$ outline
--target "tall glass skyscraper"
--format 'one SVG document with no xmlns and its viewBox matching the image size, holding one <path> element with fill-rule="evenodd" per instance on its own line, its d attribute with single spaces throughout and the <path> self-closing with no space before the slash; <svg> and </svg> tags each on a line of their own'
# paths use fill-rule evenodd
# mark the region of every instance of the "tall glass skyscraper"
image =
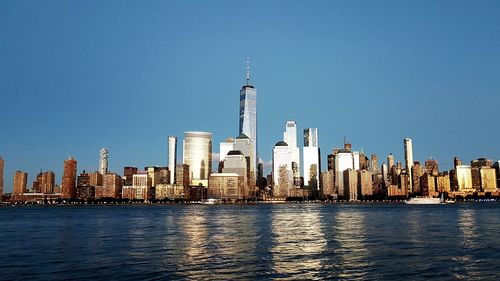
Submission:
<svg viewBox="0 0 500 281">
<path fill-rule="evenodd" d="M 247 59 L 246 78 L 246 85 L 244 85 L 240 91 L 239 130 L 239 135 L 244 134 L 253 142 L 254 146 L 253 157 L 252 159 L 256 162 L 254 167 L 257 167 L 258 163 L 258 156 L 257 133 L 257 120 L 256 103 L 257 95 L 256 90 L 253 86 L 249 84 L 250 77 L 249 66 L 249 62 Z"/>
<path fill-rule="evenodd" d="M 212 134 L 208 132 L 185 132 L 185 136 L 183 146 L 183 164 L 189 165 L 189 171 L 190 185 L 196 186 L 201 183 L 204 187 L 208 186 L 208 181 L 212 166 Z"/>
<path fill-rule="evenodd" d="M 318 132 L 317 128 L 308 128 L 304 130 L 304 146 L 303 150 L 304 180 L 304 185 L 318 189 L 319 189 L 320 160 L 320 153 L 318 145 Z"/>
</svg>

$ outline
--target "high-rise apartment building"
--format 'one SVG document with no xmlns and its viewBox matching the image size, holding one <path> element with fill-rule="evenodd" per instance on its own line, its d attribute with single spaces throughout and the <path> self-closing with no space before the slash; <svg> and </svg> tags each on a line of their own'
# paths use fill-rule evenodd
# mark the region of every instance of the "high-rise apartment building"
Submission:
<svg viewBox="0 0 500 281">
<path fill-rule="evenodd" d="M 409 179 L 408 188 L 409 188 L 408 193 L 413 193 L 413 185 L 412 168 L 414 164 L 413 156 L 412 139 L 408 138 L 404 138 L 404 146 L 405 164 L 405 168 L 406 172 L 408 175 L 408 181 Z"/>
<path fill-rule="evenodd" d="M 108 150 L 105 148 L 101 148 L 100 152 L 99 171 L 100 174 L 105 175 L 108 171 Z"/>
<path fill-rule="evenodd" d="M 250 85 L 249 81 L 250 79 L 249 61 L 247 59 L 246 78 L 246 83 L 240 91 L 239 116 L 239 135 L 244 134 L 252 141 L 254 145 L 254 149 L 253 154 L 251 158 L 255 161 L 254 167 L 257 167 L 258 163 L 258 153 L 257 130 L 257 92 L 254 86 Z"/>
<path fill-rule="evenodd" d="M 37 175 L 36 185 L 35 182 L 33 188 L 36 192 L 47 194 L 54 193 L 55 181 L 55 175 L 52 171 L 48 171 L 46 172 L 42 172 Z"/>
<path fill-rule="evenodd" d="M 77 161 L 72 157 L 70 157 L 70 158 L 64 161 L 64 164 L 62 181 L 61 186 L 62 184 L 62 198 L 76 198 L 76 189 L 77 167 Z"/>
<path fill-rule="evenodd" d="M 195 186 L 201 185 L 207 187 L 210 173 L 211 173 L 212 157 L 212 134 L 208 132 L 185 132 L 185 137 L 183 145 L 183 163 L 189 165 L 190 185 Z"/>
<path fill-rule="evenodd" d="M 320 160 L 320 152 L 318 144 L 318 132 L 317 128 L 308 128 L 304 130 L 304 146 L 303 151 L 304 181 L 304 185 L 314 188 L 319 189 L 320 169 L 321 171 Z"/>
<path fill-rule="evenodd" d="M 138 172 L 138 168 L 133 166 L 126 166 L 125 168 L 124 166 L 123 186 L 131 186 L 132 184 L 133 179 L 133 175 L 137 173 Z"/>
<path fill-rule="evenodd" d="M 28 174 L 25 172 L 20 171 L 16 171 L 14 174 L 12 200 L 15 201 L 21 200 L 22 196 L 26 191 Z"/>
<path fill-rule="evenodd" d="M 185 164 L 178 164 L 176 167 L 176 176 L 175 183 L 176 185 L 180 185 L 186 188 L 188 188 L 190 184 L 189 169 L 189 165 Z"/>
<path fill-rule="evenodd" d="M 170 183 L 173 184 L 175 183 L 175 179 L 177 160 L 177 137 L 175 136 L 169 136 L 168 139 L 168 167 L 170 171 Z"/>
</svg>

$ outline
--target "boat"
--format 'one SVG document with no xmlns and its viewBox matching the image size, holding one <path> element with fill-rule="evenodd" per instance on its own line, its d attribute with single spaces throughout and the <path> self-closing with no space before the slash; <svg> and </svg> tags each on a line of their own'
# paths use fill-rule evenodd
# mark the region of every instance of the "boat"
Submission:
<svg viewBox="0 0 500 281">
<path fill-rule="evenodd" d="M 205 204 L 210 205 L 218 203 L 219 200 L 218 199 L 210 198 L 206 200 L 201 202 L 201 204 Z"/>
<path fill-rule="evenodd" d="M 405 204 L 446 204 L 441 198 L 425 197 L 413 197 L 415 198 L 411 198 L 408 200 L 404 201 Z"/>
</svg>

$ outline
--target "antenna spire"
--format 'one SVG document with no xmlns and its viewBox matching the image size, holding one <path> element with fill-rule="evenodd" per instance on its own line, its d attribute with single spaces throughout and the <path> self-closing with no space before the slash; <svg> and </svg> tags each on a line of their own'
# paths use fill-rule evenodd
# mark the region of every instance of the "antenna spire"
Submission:
<svg viewBox="0 0 500 281">
<path fill-rule="evenodd" d="M 246 77 L 247 85 L 249 85 L 250 75 L 250 64 L 249 66 L 250 62 L 248 57 L 247 56 L 246 65 Z"/>
</svg>

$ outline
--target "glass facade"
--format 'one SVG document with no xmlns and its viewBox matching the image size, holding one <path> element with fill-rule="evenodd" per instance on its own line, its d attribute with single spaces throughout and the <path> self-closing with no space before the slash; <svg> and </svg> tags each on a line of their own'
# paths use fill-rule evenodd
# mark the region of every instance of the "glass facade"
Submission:
<svg viewBox="0 0 500 281">
<path fill-rule="evenodd" d="M 257 132 L 257 122 L 256 105 L 256 101 L 257 97 L 256 90 L 252 85 L 246 85 L 241 88 L 240 94 L 240 99 L 239 122 L 239 134 L 245 134 L 253 142 L 254 146 L 253 156 L 252 158 L 255 163 L 252 167 L 256 167 L 258 160 Z"/>
<path fill-rule="evenodd" d="M 190 186 L 199 185 L 200 183 L 204 186 L 208 186 L 208 181 L 212 166 L 212 134 L 207 132 L 185 132 L 185 136 L 183 148 L 183 164 L 189 165 L 189 170 Z"/>
</svg>

